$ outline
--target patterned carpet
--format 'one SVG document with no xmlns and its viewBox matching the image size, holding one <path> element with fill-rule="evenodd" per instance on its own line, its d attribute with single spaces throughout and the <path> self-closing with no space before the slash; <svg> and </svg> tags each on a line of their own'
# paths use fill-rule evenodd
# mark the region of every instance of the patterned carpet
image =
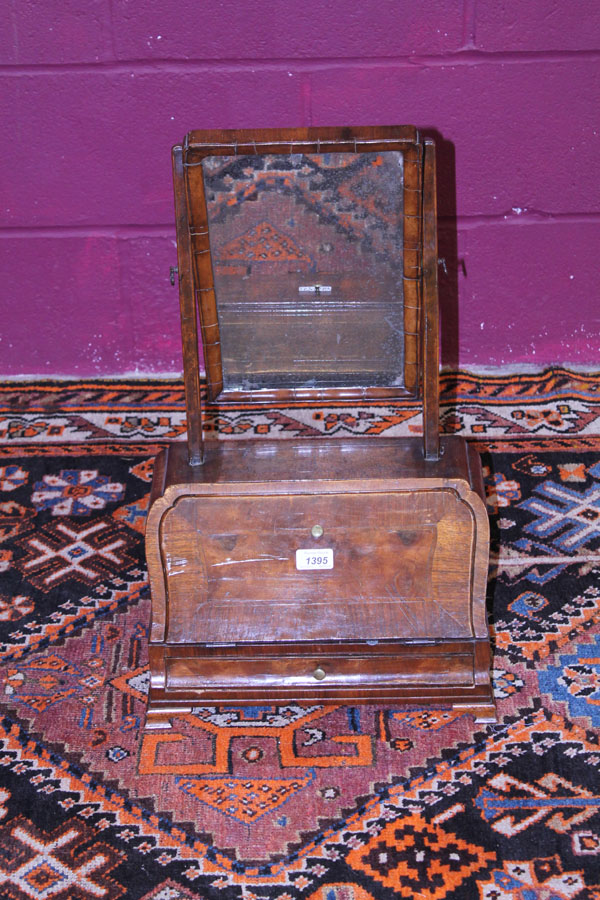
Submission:
<svg viewBox="0 0 600 900">
<path fill-rule="evenodd" d="M 203 708 L 174 721 L 174 729 L 143 734 L 149 607 L 143 551 L 143 531 L 154 455 L 166 440 L 184 436 L 183 394 L 180 383 L 6 384 L 0 387 L 0 677 L 2 689 L 0 772 L 0 898 L 32 900 L 266 898 L 285 900 L 354 900 L 417 898 L 424 900 L 600 900 L 600 377 L 557 371 L 522 377 L 444 376 L 442 384 L 443 429 L 471 435 L 482 455 L 492 527 L 489 603 L 495 640 L 494 674 L 499 724 L 486 727 L 450 710 L 359 707 Z M 211 409 L 206 429 L 227 439 L 269 434 L 274 437 L 419 432 L 419 419 L 412 405 L 267 408 L 247 404 L 227 411 Z"/>
</svg>

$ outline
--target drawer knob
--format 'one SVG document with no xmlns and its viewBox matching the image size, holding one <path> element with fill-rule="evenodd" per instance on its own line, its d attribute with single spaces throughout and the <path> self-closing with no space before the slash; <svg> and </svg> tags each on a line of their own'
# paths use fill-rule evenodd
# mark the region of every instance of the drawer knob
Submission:
<svg viewBox="0 0 600 900">
<path fill-rule="evenodd" d="M 326 673 L 323 668 L 322 669 L 319 665 L 313 672 L 313 677 L 317 680 L 322 680 L 326 677 Z"/>
<path fill-rule="evenodd" d="M 316 524 L 312 527 L 311 532 L 311 534 L 313 538 L 317 539 L 321 537 L 323 535 L 324 531 L 322 526 L 318 524 Z"/>
</svg>

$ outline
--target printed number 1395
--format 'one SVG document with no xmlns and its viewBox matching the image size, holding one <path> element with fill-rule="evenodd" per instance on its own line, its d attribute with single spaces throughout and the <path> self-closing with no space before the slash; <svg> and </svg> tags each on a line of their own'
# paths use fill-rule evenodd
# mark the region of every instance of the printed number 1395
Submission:
<svg viewBox="0 0 600 900">
<path fill-rule="evenodd" d="M 296 566 L 297 570 L 320 570 L 333 568 L 333 550 L 328 548 L 316 550 L 310 549 L 300 549 L 296 551 Z"/>
</svg>

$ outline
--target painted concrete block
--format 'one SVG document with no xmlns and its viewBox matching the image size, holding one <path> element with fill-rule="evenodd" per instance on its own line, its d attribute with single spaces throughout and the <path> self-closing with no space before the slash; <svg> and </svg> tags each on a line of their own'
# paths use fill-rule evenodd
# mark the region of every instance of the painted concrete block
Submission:
<svg viewBox="0 0 600 900">
<path fill-rule="evenodd" d="M 174 222 L 170 149 L 193 127 L 296 125 L 304 119 L 301 77 L 289 77 L 286 69 L 278 69 L 265 78 L 263 73 L 234 70 L 214 72 L 160 72 L 138 73 L 68 72 L 18 78 L 0 77 L 0 137 L 5 149 L 5 163 L 0 185 L 3 197 L 0 224 L 16 226 L 166 224 Z"/>
<path fill-rule="evenodd" d="M 516 51 L 598 50 L 600 46 L 600 4 L 595 0 L 576 0 L 572 3 L 565 3 L 554 0 L 537 0 L 523 3 L 518 0 L 476 0 L 475 43 L 479 49 L 491 52 Z"/>
<path fill-rule="evenodd" d="M 3 375 L 63 375 L 93 377 L 137 373 L 161 374 L 181 372 L 180 332 L 177 290 L 169 284 L 168 268 L 176 260 L 172 233 L 146 236 L 0 238 L 4 313 L 0 349 Z M 440 295 L 443 325 L 442 360 L 448 366 L 572 363 L 589 366 L 600 357 L 600 305 L 597 298 L 596 249 L 600 241 L 600 224 L 584 222 L 540 222 L 466 227 L 453 236 L 450 228 L 440 241 L 440 251 L 446 254 L 448 273 L 440 272 Z"/>
<path fill-rule="evenodd" d="M 182 362 L 178 290 L 177 281 L 173 287 L 169 279 L 169 268 L 178 264 L 174 228 L 171 235 L 129 237 L 123 236 L 119 242 L 120 272 L 120 303 L 128 308 L 132 324 L 131 337 L 132 343 L 133 371 L 157 374 L 182 372 Z"/>
<path fill-rule="evenodd" d="M 542 222 L 530 224 L 488 225 L 470 229 L 461 235 L 465 248 L 465 274 L 460 277 L 459 338 L 459 355 L 463 365 L 501 365 L 527 363 L 540 366 L 555 363 L 596 364 L 600 358 L 600 303 L 598 299 L 598 276 L 597 257 L 600 244 L 600 223 L 591 221 L 574 222 Z"/>
<path fill-rule="evenodd" d="M 458 0 L 432 0 L 428 5 L 404 0 L 379 0 L 376 4 L 348 2 L 344 0 L 306 0 L 301 5 L 282 0 L 229 0 L 218 3 L 201 3 L 185 0 L 170 5 L 114 0 L 115 48 L 120 59 L 183 59 L 208 60 L 367 57 L 395 57 L 417 53 L 445 53 L 458 48 L 462 38 L 462 2 Z"/>
<path fill-rule="evenodd" d="M 32 375 L 50 377 L 54 375 L 92 376 L 131 371 L 133 363 L 131 310 L 121 302 L 119 283 L 119 261 L 117 241 L 104 237 L 36 237 L 29 235 L 24 238 L 0 238 L 0 259 L 3 318 L 0 336 L 1 375 Z"/>
<path fill-rule="evenodd" d="M 557 63 L 461 65 L 429 68 L 384 66 L 329 69 L 316 72 L 311 79 L 311 104 L 314 121 L 334 124 L 410 122 L 438 132 L 455 147 L 457 207 L 458 215 L 515 214 L 514 210 L 535 209 L 550 212 L 593 212 L 599 207 L 595 172 L 600 171 L 600 127 L 590 111 L 600 108 L 600 85 L 595 61 L 576 60 Z M 451 214 L 451 202 L 440 196 L 440 214 Z"/>
<path fill-rule="evenodd" d="M 40 65 L 106 61 L 113 56 L 112 50 L 109 0 L 62 0 L 58 3 L 51 0 L 5 0 L 0 18 L 0 65 Z"/>
<path fill-rule="evenodd" d="M 600 168 L 600 131 L 589 111 L 600 106 L 600 86 L 593 61 L 421 68 L 409 66 L 321 66 L 311 74 L 278 68 L 268 72 L 231 69 L 220 71 L 101 74 L 85 72 L 1 79 L 5 156 L 3 222 L 11 226 L 70 225 L 171 224 L 173 217 L 169 148 L 193 127 L 291 126 L 305 124 L 365 124 L 410 123 L 439 132 L 456 150 L 456 202 L 450 195 L 451 187 L 445 185 L 440 198 L 440 213 L 466 215 L 519 214 L 519 210 L 541 210 L 547 212 L 591 212 L 597 209 L 596 173 Z"/>
</svg>

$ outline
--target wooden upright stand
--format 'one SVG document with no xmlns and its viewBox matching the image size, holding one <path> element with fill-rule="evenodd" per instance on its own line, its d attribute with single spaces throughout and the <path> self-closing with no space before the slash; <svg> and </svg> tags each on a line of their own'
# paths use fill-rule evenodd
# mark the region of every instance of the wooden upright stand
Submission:
<svg viewBox="0 0 600 900">
<path fill-rule="evenodd" d="M 490 679 L 490 644 L 485 605 L 489 536 L 479 456 L 458 436 L 439 438 L 436 198 L 434 148 L 411 127 L 275 131 L 193 132 L 173 151 L 188 432 L 188 444 L 172 444 L 156 461 L 146 540 L 152 599 L 150 654 L 151 683 L 146 728 L 166 727 L 170 717 L 206 705 L 306 702 L 444 704 L 472 712 L 481 720 L 496 719 Z M 282 340 L 275 350 L 283 356 L 281 368 L 269 361 L 270 327 L 279 327 L 279 297 L 286 318 L 306 315 L 306 307 L 278 293 L 261 326 L 264 366 L 276 384 L 245 387 L 251 364 L 235 365 L 246 344 L 235 340 L 239 322 L 264 312 L 250 282 L 258 267 L 254 236 L 267 234 L 275 258 L 285 244 L 294 267 L 294 292 L 353 291 L 346 273 L 328 272 L 326 287 L 315 281 L 315 263 L 293 231 L 283 239 L 260 217 L 289 189 L 294 216 L 286 209 L 286 224 L 315 211 L 285 167 L 303 173 L 311 167 L 312 183 L 327 185 L 320 195 L 329 206 L 319 212 L 319 228 L 330 227 L 332 191 L 344 199 L 333 210 L 343 209 L 358 177 L 374 178 L 372 170 L 389 162 L 402 165 L 401 199 L 402 384 L 360 383 L 340 355 L 322 383 L 297 379 L 286 353 L 291 342 L 295 360 L 302 355 L 297 340 Z M 264 439 L 203 442 L 197 320 L 202 330 L 209 399 L 225 404 L 260 397 L 266 402 L 422 399 L 424 438 Z M 326 337 L 345 316 L 343 305 L 332 296 L 309 310 Z M 224 244 L 210 234 L 236 202 L 242 239 Z M 356 224 L 364 219 L 363 209 L 348 226 L 348 217 L 335 219 L 330 232 L 356 241 Z M 383 258 L 383 250 L 371 253 L 379 218 L 356 251 L 369 260 Z M 247 268 L 230 262 L 234 253 L 247 253 Z M 257 227 L 249 231 L 247 216 L 256 207 Z M 309 258 L 312 271 L 296 274 Z M 277 257 L 267 271 L 271 278 L 280 261 Z M 319 249 L 332 253 L 320 235 Z M 348 351 L 356 368 L 356 350 Z M 366 304 L 368 318 L 376 304 Z"/>
</svg>

